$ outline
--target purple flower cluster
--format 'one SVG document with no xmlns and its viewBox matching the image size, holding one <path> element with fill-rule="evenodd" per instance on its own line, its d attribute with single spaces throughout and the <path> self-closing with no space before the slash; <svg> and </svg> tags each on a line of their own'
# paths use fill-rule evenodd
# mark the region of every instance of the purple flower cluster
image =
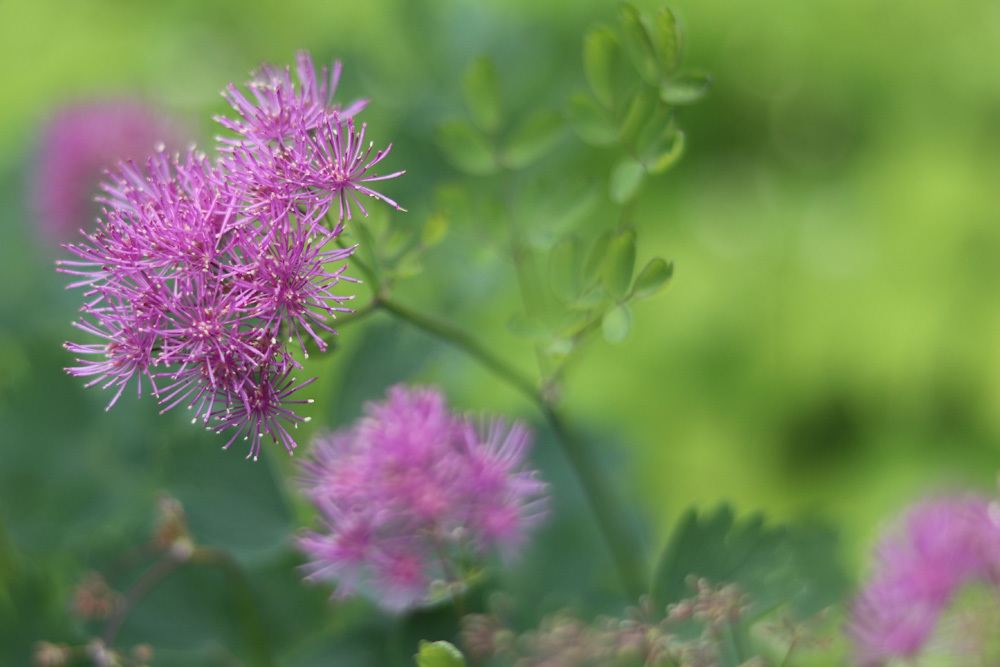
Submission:
<svg viewBox="0 0 1000 667">
<path fill-rule="evenodd" d="M 934 632 L 940 616 L 963 586 L 977 581 L 996 583 L 1000 570 L 1000 527 L 988 499 L 976 496 L 943 498 L 918 504 L 907 513 L 900 527 L 884 540 L 879 549 L 877 570 L 854 604 L 849 629 L 855 644 L 858 662 L 865 667 L 882 665 L 895 658 L 912 658 L 918 655 Z"/>
<path fill-rule="evenodd" d="M 41 230 L 50 241 L 56 243 L 70 239 L 82 227 L 89 227 L 97 211 L 92 197 L 106 171 L 121 160 L 140 159 L 152 152 L 158 143 L 163 142 L 168 146 L 177 146 L 183 133 L 177 124 L 140 101 L 125 99 L 107 99 L 69 105 L 62 108 L 50 118 L 42 129 L 32 184 L 33 208 Z"/>
<path fill-rule="evenodd" d="M 306 567 L 310 578 L 336 581 L 338 596 L 368 593 L 386 609 L 399 611 L 427 602 L 434 582 L 459 583 L 461 563 L 493 549 L 512 555 L 544 511 L 545 487 L 534 472 L 522 468 L 531 437 L 525 426 L 495 420 L 478 428 L 469 418 L 451 413 L 442 395 L 433 389 L 391 387 L 385 401 L 366 405 L 365 416 L 349 428 L 317 440 L 303 479 L 303 489 L 320 513 L 323 529 L 301 537 L 300 545 L 310 559 Z"/>
<path fill-rule="evenodd" d="M 212 430 L 230 432 L 226 448 L 240 438 L 249 442 L 248 458 L 257 459 L 265 434 L 291 452 L 297 446 L 287 427 L 306 421 L 293 408 L 308 401 L 292 398 L 312 380 L 298 381 L 293 374 L 301 365 L 293 356 L 291 343 L 307 357 L 307 340 L 325 350 L 324 333 L 335 333 L 330 323 L 353 297 L 336 292 L 341 282 L 357 282 L 343 273 L 353 249 L 338 238 L 354 207 L 366 214 L 361 195 L 381 200 L 399 209 L 395 202 L 369 188 L 369 183 L 403 174 L 373 175 L 369 171 L 389 153 L 364 144 L 365 124 L 357 128 L 352 117 L 365 106 L 362 101 L 342 109 L 331 102 L 340 73 L 339 63 L 317 75 L 309 56 L 301 52 L 297 60 L 297 85 L 288 70 L 264 66 L 248 84 L 253 101 L 231 85 L 224 93 L 240 117 L 219 121 L 239 137 L 219 139 L 220 158 L 213 160 L 194 150 L 173 157 L 158 151 L 141 165 L 124 161 L 102 186 L 103 213 L 96 230 L 66 247 L 76 259 L 59 263 L 59 269 L 78 278 L 71 286 L 84 288 L 85 300 L 76 327 L 91 337 L 91 342 L 66 344 L 79 357 L 68 373 L 114 391 L 109 409 L 134 379 L 139 396 L 146 381 L 165 411 L 183 405 Z"/>
</svg>

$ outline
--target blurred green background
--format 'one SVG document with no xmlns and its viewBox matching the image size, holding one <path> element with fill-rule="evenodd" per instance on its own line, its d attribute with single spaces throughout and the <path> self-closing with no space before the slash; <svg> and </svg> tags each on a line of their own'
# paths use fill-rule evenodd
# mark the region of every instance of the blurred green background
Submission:
<svg viewBox="0 0 1000 667">
<path fill-rule="evenodd" d="M 686 32 L 686 62 L 714 74 L 712 95 L 680 116 L 689 137 L 684 161 L 647 187 L 637 215 L 641 260 L 655 254 L 675 259 L 677 276 L 668 292 L 637 307 L 635 331 L 621 346 L 597 342 L 568 382 L 566 411 L 604 443 L 621 491 L 649 524 L 648 544 L 659 546 L 682 509 L 725 501 L 781 519 L 818 514 L 842 531 L 844 559 L 860 574 L 877 527 L 910 500 L 928 491 L 994 486 L 1000 441 L 1000 201 L 1000 4 L 990 0 L 899 2 L 871 0 L 673 0 Z M 138 94 L 178 114 L 207 141 L 215 131 L 209 116 L 224 109 L 218 91 L 262 61 L 287 63 L 299 47 L 345 63 L 342 99 L 362 95 L 372 98 L 368 119 L 378 141 L 395 142 L 391 166 L 409 171 L 386 190 L 412 211 L 394 224 L 421 225 L 434 207 L 434 188 L 461 177 L 444 162 L 430 137 L 437 121 L 462 114 L 459 82 L 466 63 L 483 53 L 497 60 L 508 105 L 516 114 L 540 104 L 558 108 L 583 81 L 579 43 L 587 27 L 614 16 L 615 3 L 556 0 L 305 2 L 50 2 L 0 2 L 0 62 L 4 63 L 0 137 L 0 582 L 8 579 L 7 605 L 31 599 L 39 608 L 10 608 L 22 642 L 65 633 L 65 597 L 78 574 L 146 533 L 156 492 L 166 489 L 186 502 L 197 535 L 265 562 L 287 531 L 289 509 L 276 495 L 267 464 L 245 465 L 239 453 L 217 453 L 211 437 L 193 436 L 179 416 L 158 417 L 153 402 L 126 397 L 110 415 L 101 409 L 108 398 L 61 373 L 69 358 L 61 347 L 78 304 L 50 264 L 57 253 L 36 233 L 25 199 L 39 126 L 56 105 L 105 94 Z M 441 382 L 458 406 L 534 417 L 530 405 L 458 353 L 380 317 L 343 333 L 341 348 L 314 364 L 321 375 L 314 415 L 319 426 L 342 424 L 393 381 Z M 407 282 L 398 296 L 433 312 L 449 313 L 529 368 L 532 353 L 505 325 L 516 306 L 511 269 L 488 243 L 470 254 L 484 220 L 453 220 L 450 237 L 432 252 L 434 264 L 463 270 L 462 281 L 442 269 Z M 272 449 L 268 458 L 292 475 L 284 456 Z"/>
</svg>

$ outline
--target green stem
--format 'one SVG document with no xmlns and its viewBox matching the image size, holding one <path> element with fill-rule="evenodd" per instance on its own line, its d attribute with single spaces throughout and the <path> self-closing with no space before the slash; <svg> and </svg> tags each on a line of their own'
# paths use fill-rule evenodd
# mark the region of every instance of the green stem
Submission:
<svg viewBox="0 0 1000 667">
<path fill-rule="evenodd" d="M 524 395 L 537 406 L 553 430 L 561 447 L 576 475 L 598 524 L 599 530 L 608 546 L 623 587 L 630 599 L 637 599 L 645 590 L 643 569 L 639 559 L 639 551 L 630 538 L 627 527 L 626 513 L 610 490 L 598 465 L 591 456 L 584 442 L 571 431 L 558 410 L 537 387 L 532 379 L 499 357 L 472 336 L 450 323 L 433 318 L 385 298 L 376 301 L 378 307 L 422 330 L 460 348 Z"/>
<path fill-rule="evenodd" d="M 378 307 L 419 328 L 460 348 L 494 373 L 506 381 L 532 401 L 540 400 L 534 381 L 519 370 L 511 366 L 472 336 L 450 323 L 435 319 L 397 303 L 387 298 L 382 298 L 377 301 Z"/>
<path fill-rule="evenodd" d="M 797 638 L 793 638 L 790 642 L 788 649 L 784 656 L 784 657 L 779 666 L 780 667 L 787 667 L 790 665 L 791 659 L 797 644 Z"/>
<path fill-rule="evenodd" d="M 378 296 L 354 317 L 341 318 L 337 323 L 342 326 L 378 310 L 382 310 L 426 332 L 459 348 L 518 391 L 536 405 L 551 427 L 580 484 L 589 505 L 597 521 L 599 531 L 606 543 L 624 589 L 630 599 L 638 599 L 646 590 L 642 564 L 639 558 L 639 550 L 629 535 L 627 515 L 608 486 L 599 466 L 593 459 L 585 443 L 574 434 L 557 408 L 537 386 L 533 379 L 494 353 L 477 339 L 455 325 L 409 308 L 384 296 Z"/>
</svg>

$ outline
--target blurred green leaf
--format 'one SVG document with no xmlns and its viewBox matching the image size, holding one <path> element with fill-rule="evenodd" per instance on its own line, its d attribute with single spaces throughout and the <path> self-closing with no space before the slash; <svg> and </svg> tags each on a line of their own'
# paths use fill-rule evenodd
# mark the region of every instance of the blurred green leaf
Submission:
<svg viewBox="0 0 1000 667">
<path fill-rule="evenodd" d="M 540 340 L 548 338 L 550 333 L 550 329 L 546 323 L 540 319 L 531 317 L 522 313 L 517 313 L 508 320 L 508 329 L 514 334 L 526 338 Z"/>
<path fill-rule="evenodd" d="M 634 270 L 636 251 L 636 233 L 630 229 L 621 232 L 611 239 L 606 260 L 603 267 L 603 284 L 608 294 L 617 299 L 621 299 L 628 293 Z"/>
<path fill-rule="evenodd" d="M 707 73 L 691 72 L 670 78 L 660 85 L 660 96 L 663 101 L 672 105 L 686 105 L 695 103 L 704 97 L 711 87 L 712 79 Z"/>
<path fill-rule="evenodd" d="M 538 110 L 528 117 L 518 126 L 511 133 L 507 139 L 507 143 L 503 158 L 507 166 L 514 168 L 523 168 L 538 160 L 551 150 L 562 134 L 564 127 L 563 119 L 557 112 L 549 110 Z"/>
<path fill-rule="evenodd" d="M 633 145 L 644 126 L 650 119 L 658 100 L 645 86 L 635 94 L 629 104 L 620 131 L 620 138 L 623 145 L 629 146 Z"/>
<path fill-rule="evenodd" d="M 485 55 L 472 61 L 467 68 L 463 80 L 463 90 L 466 104 L 471 115 L 480 128 L 488 132 L 495 132 L 499 127 L 502 115 L 498 76 L 494 62 Z"/>
<path fill-rule="evenodd" d="M 645 169 L 643 165 L 632 158 L 623 158 L 613 169 L 610 176 L 609 191 L 612 201 L 618 204 L 622 204 L 634 198 L 641 185 L 645 175 Z"/>
<path fill-rule="evenodd" d="M 584 311 L 593 309 L 606 300 L 606 296 L 601 289 L 594 288 L 587 290 L 571 303 L 569 305 L 571 308 Z"/>
<path fill-rule="evenodd" d="M 663 7 L 657 11 L 648 23 L 648 33 L 653 43 L 661 72 L 666 75 L 672 74 L 680 64 L 681 58 L 681 37 L 674 14 L 669 8 Z"/>
<path fill-rule="evenodd" d="M 625 304 L 619 304 L 610 310 L 603 316 L 602 323 L 602 332 L 605 339 L 610 343 L 616 344 L 622 342 L 627 336 L 631 328 L 631 312 Z"/>
<path fill-rule="evenodd" d="M 589 287 L 596 285 L 601 279 L 601 270 L 609 251 L 612 238 L 612 232 L 608 230 L 598 235 L 591 244 L 584 265 L 584 284 Z"/>
<path fill-rule="evenodd" d="M 436 245 L 442 241 L 446 235 L 448 230 L 448 219 L 443 213 L 434 213 L 428 217 L 421 234 L 421 243 L 426 247 L 431 247 Z"/>
<path fill-rule="evenodd" d="M 665 287 L 671 279 L 673 274 L 673 264 L 667 262 L 661 258 L 652 258 L 639 273 L 632 288 L 632 295 L 637 298 L 646 298 L 655 294 Z"/>
<path fill-rule="evenodd" d="M 651 591 L 654 603 L 661 607 L 678 601 L 690 593 L 687 583 L 688 577 L 704 578 L 714 584 L 737 584 L 750 598 L 752 616 L 758 616 L 786 603 L 803 615 L 812 614 L 837 600 L 845 589 L 846 581 L 836 557 L 835 535 L 814 526 L 789 527 L 765 525 L 764 517 L 758 513 L 738 521 L 731 507 L 723 505 L 711 513 L 702 514 L 690 509 L 679 521 L 657 566 Z"/>
<path fill-rule="evenodd" d="M 548 251 L 561 239 L 565 237 L 594 209 L 601 199 L 600 189 L 594 187 L 594 180 L 590 178 L 571 177 L 560 170 L 535 179 L 522 190 L 515 203 L 516 213 L 524 222 L 525 239 L 533 248 Z"/>
<path fill-rule="evenodd" d="M 619 84 L 616 80 L 618 65 L 621 59 L 621 50 L 618 38 L 612 30 L 604 26 L 591 30 L 584 38 L 583 54 L 584 70 L 587 81 L 594 95 L 601 104 L 610 109 L 615 106 L 616 89 Z"/>
<path fill-rule="evenodd" d="M 569 117 L 574 129 L 583 141 L 589 144 L 597 146 L 606 146 L 614 144 L 618 140 L 619 129 L 606 110 L 601 108 L 593 98 L 583 93 L 578 93 L 571 98 L 569 106 Z"/>
<path fill-rule="evenodd" d="M 620 11 L 620 20 L 624 34 L 623 46 L 626 52 L 642 79 L 655 86 L 659 78 L 656 55 L 652 41 L 644 23 L 643 18 L 638 9 L 629 3 L 622 3 Z"/>
<path fill-rule="evenodd" d="M 479 175 L 488 175 L 496 172 L 498 166 L 495 157 L 493 149 L 486 137 L 479 131 L 466 122 L 461 120 L 444 121 L 437 129 L 436 136 L 436 143 L 450 162 L 457 168 L 470 174 Z"/>
<path fill-rule="evenodd" d="M 686 143 L 686 135 L 681 131 L 675 131 L 670 138 L 670 143 L 660 148 L 659 152 L 653 153 L 648 147 L 646 150 L 652 152 L 649 156 L 648 171 L 652 174 L 659 174 L 664 172 L 677 163 L 683 155 Z"/>
<path fill-rule="evenodd" d="M 568 302 L 575 300 L 579 295 L 582 287 L 580 277 L 580 257 L 581 251 L 579 241 L 574 237 L 567 237 L 555 245 L 549 256 L 549 278 L 554 293 L 561 299 Z"/>
<path fill-rule="evenodd" d="M 394 275 L 399 278 L 404 279 L 411 278 L 421 274 L 424 270 L 424 265 L 421 257 L 417 254 L 409 254 L 403 258 L 394 268 Z"/>
<path fill-rule="evenodd" d="M 418 667 L 464 667 L 466 663 L 462 654 L 455 646 L 445 641 L 428 642 L 424 641 L 420 643 L 419 651 L 415 657 Z"/>
<path fill-rule="evenodd" d="M 545 352 L 552 360 L 564 360 L 572 353 L 574 346 L 572 339 L 560 337 L 552 340 L 545 348 Z"/>
</svg>

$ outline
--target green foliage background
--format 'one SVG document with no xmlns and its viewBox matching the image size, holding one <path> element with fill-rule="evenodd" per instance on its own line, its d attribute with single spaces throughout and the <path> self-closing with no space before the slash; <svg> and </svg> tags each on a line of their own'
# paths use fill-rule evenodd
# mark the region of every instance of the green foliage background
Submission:
<svg viewBox="0 0 1000 667">
<path fill-rule="evenodd" d="M 679 115 L 688 140 L 681 164 L 647 184 L 635 221 L 641 241 L 639 262 L 662 255 L 676 262 L 671 289 L 634 307 L 634 329 L 622 345 L 595 342 L 568 382 L 567 410 L 592 436 L 621 492 L 645 525 L 650 554 L 660 549 L 687 507 L 710 508 L 723 500 L 778 520 L 819 519 L 838 527 L 842 557 L 859 576 L 875 531 L 886 518 L 920 493 L 959 486 L 990 489 L 997 471 L 1000 404 L 1000 227 L 997 185 L 1000 172 L 1000 6 L 988 0 L 946 2 L 676 0 L 671 4 L 686 27 L 686 62 L 714 74 L 711 96 Z M 614 3 L 568 1 L 166 2 L 0 2 L 0 43 L 4 96 L 0 113 L 0 664 L 23 664 L 23 652 L 34 640 L 72 638 L 80 631 L 66 613 L 68 591 L 83 570 L 102 566 L 148 534 L 156 493 L 167 490 L 185 502 L 194 533 L 206 543 L 226 547 L 251 571 L 264 620 L 224 611 L 245 609 L 220 572 L 193 570 L 158 591 L 128 627 L 128 637 L 166 647 L 156 664 L 195 664 L 184 650 L 196 648 L 205 664 L 227 664 L 229 650 L 255 664 L 252 624 L 260 622 L 289 665 L 369 663 L 388 632 L 410 651 L 438 620 L 433 612 L 402 622 L 372 619 L 361 604 L 330 610 L 322 591 L 298 585 L 284 537 L 309 514 L 273 481 L 293 475 L 292 463 L 274 449 L 255 466 L 173 417 L 158 417 L 151 401 L 124 400 L 108 415 L 104 397 L 61 373 L 69 358 L 61 347 L 77 304 L 50 267 L 55 252 L 39 241 L 25 201 L 37 129 L 53 106 L 83 97 L 136 91 L 182 115 L 206 140 L 216 131 L 206 119 L 224 106 L 217 91 L 262 61 L 288 62 L 297 48 L 345 60 L 344 94 L 372 98 L 368 119 L 377 141 L 395 142 L 391 165 L 409 172 L 387 190 L 411 211 L 390 223 L 417 228 L 440 209 L 441 183 L 466 181 L 443 158 L 432 137 L 439 122 L 464 115 L 461 82 L 466 65 L 483 53 L 496 60 L 507 110 L 517 118 L 538 107 L 563 110 L 571 93 L 584 86 L 580 43 L 587 28 L 614 15 Z M 343 424 L 389 384 L 403 380 L 441 383 L 457 406 L 536 418 L 529 405 L 461 354 L 380 316 L 343 332 L 338 350 L 312 362 L 321 375 L 313 415 L 319 427 Z M 489 211 L 453 211 L 447 236 L 425 262 L 436 267 L 402 284 L 398 298 L 461 321 L 525 368 L 532 366 L 530 347 L 507 328 L 518 307 L 512 275 L 489 233 Z M 595 608 L 611 605 L 613 580 L 591 527 L 575 519 L 584 511 L 544 428 L 536 456 L 564 491 L 556 506 L 564 519 L 549 527 L 509 586 L 551 608 L 577 601 L 573 581 L 596 581 Z M 527 208 L 575 203 L 570 196 L 524 203 Z M 578 151 L 580 143 L 567 133 L 555 150 Z M 540 581 L 555 592 L 540 597 Z"/>
</svg>

